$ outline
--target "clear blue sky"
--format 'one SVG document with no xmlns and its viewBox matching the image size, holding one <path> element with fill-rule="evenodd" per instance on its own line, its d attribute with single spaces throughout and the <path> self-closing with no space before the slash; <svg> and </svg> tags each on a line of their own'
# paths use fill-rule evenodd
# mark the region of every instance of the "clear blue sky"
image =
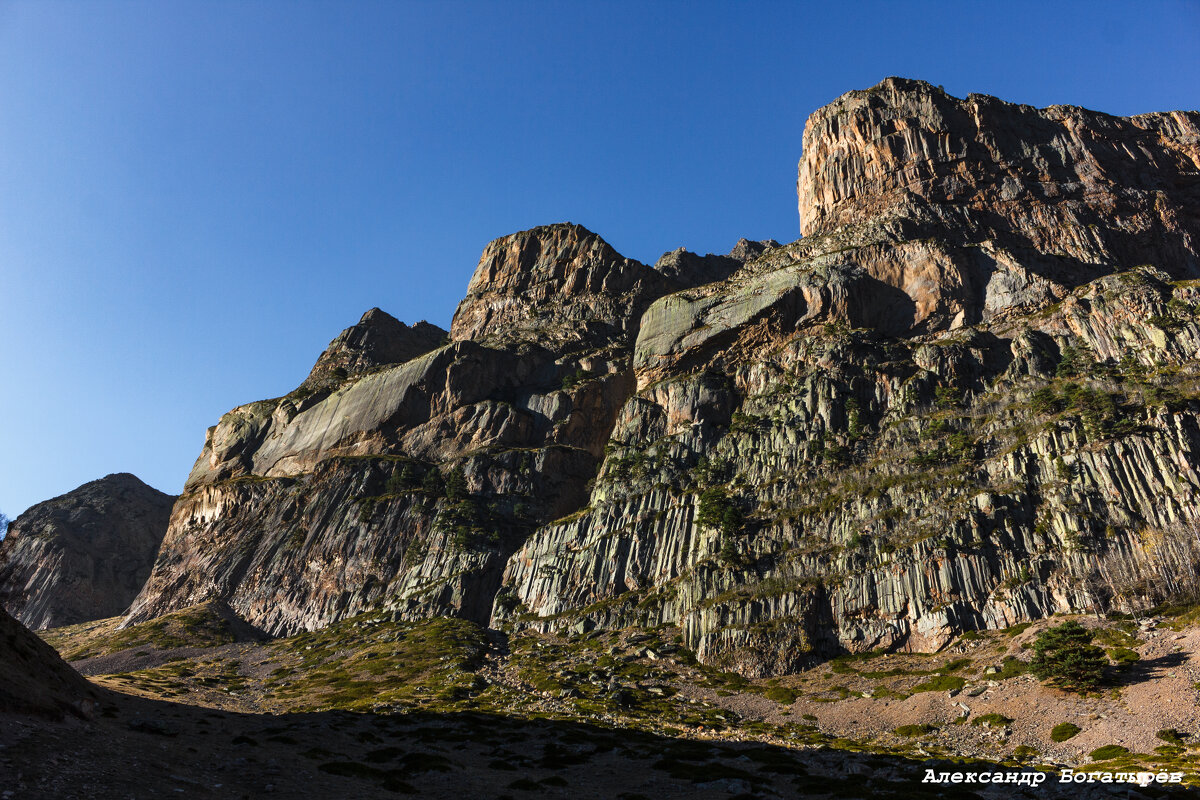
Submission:
<svg viewBox="0 0 1200 800">
<path fill-rule="evenodd" d="M 807 114 L 848 90 L 869 87 L 890 74 L 922 78 L 960 97 L 974 90 L 1033 105 L 1072 103 L 1118 114 L 1200 107 L 1200 2 L 875 3 L 433 2 L 0 2 L 0 512 L 10 514 L 110 472 L 129 470 L 163 491 L 178 493 L 211 424 L 234 405 L 285 393 L 298 384 L 329 339 L 375 305 L 410 323 L 424 318 L 446 327 L 486 241 L 534 225 L 570 219 L 594 229 L 625 255 L 649 262 L 677 246 L 726 253 L 739 237 L 797 239 L 794 181 Z"/>
</svg>

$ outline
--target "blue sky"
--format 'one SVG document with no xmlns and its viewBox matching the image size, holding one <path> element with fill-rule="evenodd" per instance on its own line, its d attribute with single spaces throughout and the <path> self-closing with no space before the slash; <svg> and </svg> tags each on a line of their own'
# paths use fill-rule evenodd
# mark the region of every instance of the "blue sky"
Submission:
<svg viewBox="0 0 1200 800">
<path fill-rule="evenodd" d="M 627 256 L 650 262 L 679 245 L 700 252 L 727 252 L 740 236 L 791 241 L 799 236 L 793 185 L 806 116 L 842 93 L 896 74 L 928 80 L 959 96 L 978 91 L 1033 105 L 1070 103 L 1117 114 L 1200 107 L 1200 2 L 879 3 L 55 2 L 0 2 L 0 509 L 13 517 L 28 506 L 111 472 L 130 471 L 164 491 L 178 493 L 211 424 L 234 405 L 286 393 L 301 381 L 327 341 L 375 305 L 410 323 L 422 319 L 446 326 L 487 241 L 534 225 L 567 220 L 587 225 Z"/>
</svg>

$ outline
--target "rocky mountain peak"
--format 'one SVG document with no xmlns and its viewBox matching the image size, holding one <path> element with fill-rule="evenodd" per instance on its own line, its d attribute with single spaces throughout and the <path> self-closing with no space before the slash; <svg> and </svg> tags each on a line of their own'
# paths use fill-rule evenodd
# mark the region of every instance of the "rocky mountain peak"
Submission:
<svg viewBox="0 0 1200 800">
<path fill-rule="evenodd" d="M 357 324 L 342 331 L 329 345 L 319 358 L 302 386 L 312 389 L 388 365 L 403 363 L 438 347 L 446 339 L 447 331 L 424 321 L 409 326 L 376 307 L 365 312 Z"/>
<path fill-rule="evenodd" d="M 886 215 L 916 217 L 927 209 L 943 220 L 972 226 L 976 240 L 996 239 L 1091 264 L 1126 266 L 1147 262 L 1197 272 L 1196 252 L 1200 245 L 1200 175 L 1197 143 L 1200 139 L 1200 112 L 1178 112 L 1122 118 L 1073 106 L 1056 106 L 1040 109 L 977 93 L 960 100 L 923 81 L 890 77 L 871 89 L 850 92 L 812 114 L 806 124 L 798 187 L 801 230 L 811 236 Z"/>
<path fill-rule="evenodd" d="M 1071 289 L 1096 278 L 1142 264 L 1152 264 L 1178 279 L 1200 276 L 1200 171 L 1197 167 L 1200 113 L 1176 112 L 1121 118 L 1072 106 L 1030 107 L 975 93 L 961 100 L 923 81 L 890 78 L 869 89 L 849 92 L 811 115 L 806 125 L 797 186 L 805 255 L 838 254 L 838 259 L 864 269 L 871 277 L 906 293 L 913 304 L 912 330 L 919 332 L 972 324 L 1018 308 L 1031 308 L 1060 300 Z"/>
<path fill-rule="evenodd" d="M 34 629 L 73 624 L 123 613 L 146 581 L 166 530 L 175 497 L 155 490 L 129 473 L 118 473 L 87 483 L 66 494 L 33 506 L 14 521 L 0 547 L 0 603 L 22 623 Z"/>
<path fill-rule="evenodd" d="M 754 259 L 770 249 L 780 247 L 780 243 L 772 239 L 754 241 L 741 237 L 728 255 L 733 259 L 744 262 Z"/>
<path fill-rule="evenodd" d="M 533 335 L 545 341 L 585 340 L 598 346 L 624 337 L 651 300 L 677 287 L 647 266 L 618 254 L 605 240 L 582 226 L 568 222 L 538 227 L 496 239 L 487 245 L 451 324 L 451 338 L 457 340 Z"/>
</svg>

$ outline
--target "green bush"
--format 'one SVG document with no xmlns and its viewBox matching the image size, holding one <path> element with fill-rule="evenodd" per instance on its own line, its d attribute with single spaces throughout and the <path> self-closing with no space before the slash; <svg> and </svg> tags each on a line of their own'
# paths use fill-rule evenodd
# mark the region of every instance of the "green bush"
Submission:
<svg viewBox="0 0 1200 800">
<path fill-rule="evenodd" d="M 997 713 L 992 713 L 979 716 L 972 720 L 972 725 L 979 726 L 1002 727 L 1012 723 L 1013 719 Z"/>
<path fill-rule="evenodd" d="M 744 520 L 741 510 L 722 487 L 712 487 L 701 493 L 699 500 L 699 507 L 695 522 L 703 527 L 716 529 L 727 535 L 732 535 L 740 532 Z"/>
<path fill-rule="evenodd" d="M 1052 387 L 1044 387 L 1035 391 L 1032 397 L 1032 407 L 1035 412 L 1039 414 L 1055 414 L 1063 410 L 1063 404 Z"/>
<path fill-rule="evenodd" d="M 468 484 L 463 470 L 461 466 L 457 466 L 445 477 L 445 489 L 446 497 L 450 500 L 463 500 L 467 498 L 469 494 Z"/>
<path fill-rule="evenodd" d="M 915 693 L 931 691 L 948 691 L 961 690 L 965 685 L 965 680 L 961 677 L 946 675 L 938 675 L 912 688 L 911 692 Z"/>
<path fill-rule="evenodd" d="M 1103 650 L 1091 644 L 1093 634 L 1077 622 L 1069 621 L 1059 626 L 1042 631 L 1036 638 L 1034 644 L 1035 655 L 1030 663 L 1031 671 L 1039 678 L 1067 690 L 1082 692 L 1093 690 L 1100 685 L 1107 662 Z"/>
<path fill-rule="evenodd" d="M 964 394 L 961 388 L 953 386 L 940 385 L 935 388 L 935 401 L 938 408 L 943 409 L 950 409 L 962 406 L 964 401 Z"/>
<path fill-rule="evenodd" d="M 425 474 L 422 480 L 422 490 L 431 498 L 439 498 L 443 496 L 445 488 L 444 482 L 441 474 L 438 468 L 435 466 L 429 469 Z"/>
<path fill-rule="evenodd" d="M 960 461 L 973 459 L 977 448 L 977 444 L 973 438 L 968 434 L 963 432 L 957 432 L 950 435 L 948 439 L 948 452 L 951 457 Z"/>
<path fill-rule="evenodd" d="M 1184 323 L 1181 321 L 1172 317 L 1163 315 L 1153 315 L 1145 319 L 1148 323 L 1166 331 L 1172 331 L 1183 327 Z"/>
<path fill-rule="evenodd" d="M 848 435 L 852 440 L 860 437 L 864 433 L 864 428 L 859 404 L 856 398 L 849 398 L 846 403 L 845 407 L 847 415 L 847 431 Z"/>
<path fill-rule="evenodd" d="M 562 391 L 569 391 L 575 387 L 591 379 L 594 375 L 580 366 L 572 373 L 568 374 L 562 378 L 561 387 Z"/>
<path fill-rule="evenodd" d="M 1092 751 L 1089 757 L 1094 761 L 1102 761 L 1117 758 L 1129 754 L 1130 751 L 1125 747 L 1118 745 L 1107 745 Z"/>
<path fill-rule="evenodd" d="M 1167 742 L 1172 745 L 1179 746 L 1185 746 L 1185 735 L 1176 729 L 1163 729 L 1156 733 L 1157 738 Z"/>
<path fill-rule="evenodd" d="M 400 469 L 393 472 L 389 477 L 387 481 L 385 490 L 387 494 L 396 494 L 416 488 L 418 484 L 417 474 L 416 470 L 411 462 L 406 462 Z"/>
<path fill-rule="evenodd" d="M 1072 738 L 1080 732 L 1081 728 L 1074 724 L 1069 722 L 1065 722 L 1058 725 L 1053 728 L 1050 735 L 1051 740 L 1058 743 L 1064 742 Z"/>
<path fill-rule="evenodd" d="M 1033 624 L 1030 622 L 1022 622 L 1005 629 L 1003 629 L 1002 633 L 1011 638 L 1019 635 L 1029 628 Z"/>
<path fill-rule="evenodd" d="M 935 730 L 934 727 L 928 724 L 915 724 L 913 725 L 905 725 L 894 729 L 893 733 L 898 736 L 911 737 L 915 737 L 925 735 Z"/>
<path fill-rule="evenodd" d="M 768 689 L 765 693 L 765 697 L 778 703 L 788 705 L 792 704 L 798 697 L 797 693 L 792 689 L 785 687 L 775 686 Z"/>
<path fill-rule="evenodd" d="M 726 536 L 722 536 L 721 543 L 718 553 L 718 557 L 721 562 L 729 566 L 737 566 L 741 564 L 741 555 L 733 538 Z"/>
<path fill-rule="evenodd" d="M 1060 351 L 1060 359 L 1056 369 L 1056 376 L 1060 378 L 1069 377 L 1075 377 L 1087 374 L 1094 366 L 1094 361 L 1086 348 L 1077 348 L 1069 344 L 1063 346 Z"/>
</svg>

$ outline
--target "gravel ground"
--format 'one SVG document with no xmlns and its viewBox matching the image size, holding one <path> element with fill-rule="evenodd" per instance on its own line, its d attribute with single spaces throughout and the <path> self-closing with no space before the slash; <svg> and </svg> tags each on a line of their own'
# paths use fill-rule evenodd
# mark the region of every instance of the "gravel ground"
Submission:
<svg viewBox="0 0 1200 800">
<path fill-rule="evenodd" d="M 1036 748 L 1047 762 L 1066 765 L 1088 764 L 1090 752 L 1105 745 L 1118 744 L 1134 752 L 1148 753 L 1167 743 L 1155 736 L 1160 730 L 1173 728 L 1200 737 L 1200 695 L 1195 686 L 1200 680 L 1200 628 L 1180 632 L 1162 629 L 1141 634 L 1149 640 L 1135 648 L 1141 659 L 1124 679 L 1115 698 L 1112 692 L 1086 697 L 1045 686 L 1030 674 L 1002 681 L 968 680 L 966 689 L 981 685 L 988 687 L 979 697 L 969 697 L 966 692 L 923 692 L 904 699 L 851 697 L 833 702 L 820 702 L 806 696 L 785 707 L 757 695 L 744 692 L 725 697 L 712 690 L 689 688 L 688 695 L 713 701 L 744 716 L 778 724 L 811 714 L 822 731 L 840 737 L 900 743 L 907 740 L 890 733 L 903 725 L 936 724 L 943 726 L 927 741 L 965 755 L 1002 759 L 1020 745 Z M 1002 650 L 968 646 L 937 660 L 896 654 L 870 661 L 871 669 L 929 668 L 940 662 L 989 650 L 991 657 L 984 660 L 999 664 L 1004 655 L 1030 657 L 1021 645 L 1031 643 L 1039 631 L 1062 620 L 1033 625 Z M 850 676 L 834 674 L 830 679 L 823 664 L 786 682 L 813 690 L 854 683 Z M 1053 743 L 1049 732 L 1062 722 L 1073 722 L 1083 730 L 1067 742 Z M 996 729 L 968 723 L 978 716 L 996 713 L 1014 720 L 1010 725 Z M 966 724 L 952 724 L 966 713 Z"/>
</svg>

